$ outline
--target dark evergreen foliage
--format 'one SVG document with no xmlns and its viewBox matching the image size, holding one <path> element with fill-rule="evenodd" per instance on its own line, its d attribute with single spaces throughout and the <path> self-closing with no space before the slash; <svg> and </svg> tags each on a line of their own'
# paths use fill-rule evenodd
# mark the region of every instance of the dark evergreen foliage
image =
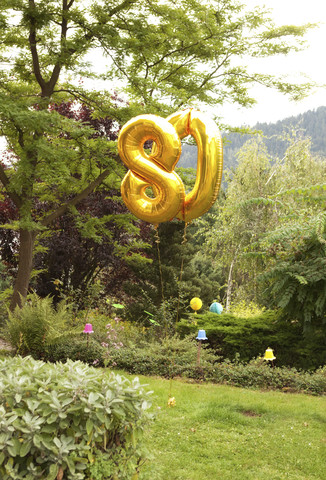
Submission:
<svg viewBox="0 0 326 480">
<path fill-rule="evenodd" d="M 275 363 L 279 366 L 284 365 L 305 369 L 314 369 L 326 363 L 326 334 L 317 330 L 308 337 L 302 336 L 302 325 L 297 321 L 286 321 L 286 317 L 281 310 L 267 310 L 258 315 L 247 317 L 223 313 L 219 315 L 211 313 L 198 314 L 187 319 L 183 319 L 177 326 L 177 330 L 182 336 L 195 335 L 199 329 L 204 329 L 208 338 L 207 344 L 214 349 L 224 358 L 232 360 L 238 358 L 242 361 L 246 362 L 263 355 L 268 347 L 272 348 L 276 357 Z"/>
<path fill-rule="evenodd" d="M 41 240 L 42 251 L 35 256 L 35 268 L 44 270 L 35 278 L 33 288 L 42 297 L 50 294 L 57 302 L 63 294 L 72 294 L 80 309 L 85 308 L 88 300 L 87 293 L 97 279 L 101 279 L 102 289 L 102 294 L 107 296 L 114 295 L 119 298 L 122 288 L 122 284 L 126 277 L 130 276 L 131 272 L 125 260 L 117 250 L 116 245 L 127 248 L 132 235 L 124 229 L 124 225 L 111 218 L 128 215 L 126 208 L 121 202 L 112 199 L 115 196 L 119 197 L 120 193 L 116 191 L 93 193 L 78 206 L 77 215 L 64 215 L 57 219 L 52 228 L 52 236 Z M 86 224 L 89 219 L 95 224 L 99 222 L 101 226 L 100 236 L 92 236 L 80 230 L 80 222 Z M 103 218 L 108 220 L 100 222 Z M 53 282 L 59 280 L 58 284 Z"/>
<path fill-rule="evenodd" d="M 143 312 L 147 311 L 156 316 L 160 324 L 164 322 L 163 316 L 169 311 L 170 323 L 174 324 L 178 316 L 190 310 L 189 303 L 192 297 L 199 296 L 205 305 L 210 305 L 220 290 L 223 279 L 221 271 L 222 267 L 216 269 L 212 259 L 200 253 L 202 242 L 194 236 L 197 229 L 195 225 L 189 225 L 185 232 L 185 223 L 175 220 L 160 224 L 156 233 L 152 229 L 152 244 L 151 255 L 152 263 L 144 266 L 137 267 L 134 271 L 138 281 L 127 281 L 124 286 L 126 292 L 134 297 L 134 303 L 128 307 L 128 315 L 130 319 L 145 321 L 149 317 Z M 165 301 L 165 307 L 160 309 L 161 303 Z"/>
</svg>

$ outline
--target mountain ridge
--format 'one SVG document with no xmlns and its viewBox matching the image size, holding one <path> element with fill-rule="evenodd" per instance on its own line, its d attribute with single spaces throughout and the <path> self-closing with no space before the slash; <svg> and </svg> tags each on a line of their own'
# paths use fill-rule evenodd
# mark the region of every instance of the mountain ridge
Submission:
<svg viewBox="0 0 326 480">
<path fill-rule="evenodd" d="M 261 131 L 269 154 L 275 158 L 283 157 L 289 143 L 284 138 L 284 136 L 294 130 L 304 137 L 309 137 L 311 140 L 311 150 L 313 154 L 326 157 L 326 106 L 321 106 L 316 109 L 305 112 L 296 116 L 291 116 L 273 123 L 259 122 L 252 127 L 252 131 Z M 226 134 L 222 134 L 224 142 L 224 169 L 236 166 L 237 162 L 236 154 L 246 141 L 254 136 L 251 134 L 230 133 Z M 196 168 L 197 164 L 197 150 L 196 146 L 184 144 L 182 148 L 182 155 L 177 167 L 190 168 L 188 167 Z"/>
</svg>

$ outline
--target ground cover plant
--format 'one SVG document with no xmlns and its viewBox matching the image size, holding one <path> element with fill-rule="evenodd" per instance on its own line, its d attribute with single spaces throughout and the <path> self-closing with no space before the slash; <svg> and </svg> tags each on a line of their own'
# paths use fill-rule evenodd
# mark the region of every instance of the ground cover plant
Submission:
<svg viewBox="0 0 326 480">
<path fill-rule="evenodd" d="M 326 439 L 326 397 L 315 397 L 299 394 L 287 394 L 279 392 L 263 392 L 226 386 L 207 384 L 192 384 L 177 380 L 172 381 L 141 376 L 140 381 L 147 384 L 155 391 L 154 408 L 157 413 L 155 422 L 145 434 L 145 441 L 152 454 L 152 460 L 147 463 L 139 476 L 139 480 L 202 480 L 206 479 L 241 480 L 325 480 Z M 175 397 L 176 405 L 172 408 L 167 406 L 169 393 Z"/>
</svg>

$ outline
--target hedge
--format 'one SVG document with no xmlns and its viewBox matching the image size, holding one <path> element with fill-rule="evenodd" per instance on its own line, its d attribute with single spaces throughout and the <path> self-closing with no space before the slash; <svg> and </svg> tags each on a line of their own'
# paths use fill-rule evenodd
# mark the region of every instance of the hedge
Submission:
<svg viewBox="0 0 326 480">
<path fill-rule="evenodd" d="M 196 336 L 198 329 L 204 329 L 208 338 L 207 344 L 224 358 L 232 360 L 238 357 L 245 362 L 263 355 L 267 347 L 273 348 L 276 359 L 276 365 L 281 366 L 285 365 L 307 370 L 317 368 L 326 363 L 326 334 L 322 332 L 316 332 L 308 337 L 303 335 L 302 326 L 297 322 L 285 321 L 280 312 L 268 310 L 259 315 L 250 317 L 241 317 L 225 313 L 219 315 L 211 313 L 193 315 L 187 319 L 183 319 L 177 325 L 177 331 L 182 337 L 190 335 Z"/>
</svg>

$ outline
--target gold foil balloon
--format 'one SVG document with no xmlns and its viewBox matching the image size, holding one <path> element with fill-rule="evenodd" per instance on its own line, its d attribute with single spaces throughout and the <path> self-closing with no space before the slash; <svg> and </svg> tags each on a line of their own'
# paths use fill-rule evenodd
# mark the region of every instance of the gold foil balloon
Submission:
<svg viewBox="0 0 326 480">
<path fill-rule="evenodd" d="M 171 220 L 182 209 L 185 193 L 182 181 L 178 175 L 173 171 L 181 153 L 181 144 L 180 139 L 174 127 L 166 119 L 152 115 L 143 115 L 134 118 L 125 124 L 120 132 L 118 140 L 118 148 L 121 159 L 129 169 L 121 184 L 121 192 L 124 201 L 129 210 L 139 218 L 154 224 Z M 156 143 L 149 155 L 144 150 L 144 145 L 149 139 Z M 146 192 L 150 186 L 155 196 L 151 198 Z"/>
<path fill-rule="evenodd" d="M 217 198 L 220 187 L 222 177 L 223 157 L 222 140 L 218 129 L 214 121 L 199 111 L 191 109 L 174 113 L 166 119 L 173 124 L 178 134 L 181 139 L 189 135 L 193 136 L 197 144 L 197 170 L 195 186 L 191 192 L 186 195 L 182 211 L 178 213 L 177 217 L 187 222 L 204 214 L 213 204 Z"/>
<path fill-rule="evenodd" d="M 130 169 L 123 180 L 121 187 L 122 196 L 127 206 L 137 217 L 152 223 L 160 223 L 176 217 L 187 222 L 198 217 L 207 211 L 215 201 L 219 191 L 222 175 L 223 157 L 221 136 L 216 125 L 210 118 L 198 111 L 190 109 L 173 113 L 166 119 L 152 115 L 143 115 L 130 120 L 122 129 L 119 135 L 118 142 L 119 153 L 124 163 Z M 181 139 L 192 134 L 197 144 L 197 172 L 195 185 L 192 191 L 185 196 L 184 187 L 179 176 L 173 171 L 181 153 Z M 148 156 L 144 151 L 144 143 L 148 140 L 155 141 L 151 152 Z M 155 198 L 151 198 L 147 195 L 146 191 L 151 185 Z"/>
</svg>

